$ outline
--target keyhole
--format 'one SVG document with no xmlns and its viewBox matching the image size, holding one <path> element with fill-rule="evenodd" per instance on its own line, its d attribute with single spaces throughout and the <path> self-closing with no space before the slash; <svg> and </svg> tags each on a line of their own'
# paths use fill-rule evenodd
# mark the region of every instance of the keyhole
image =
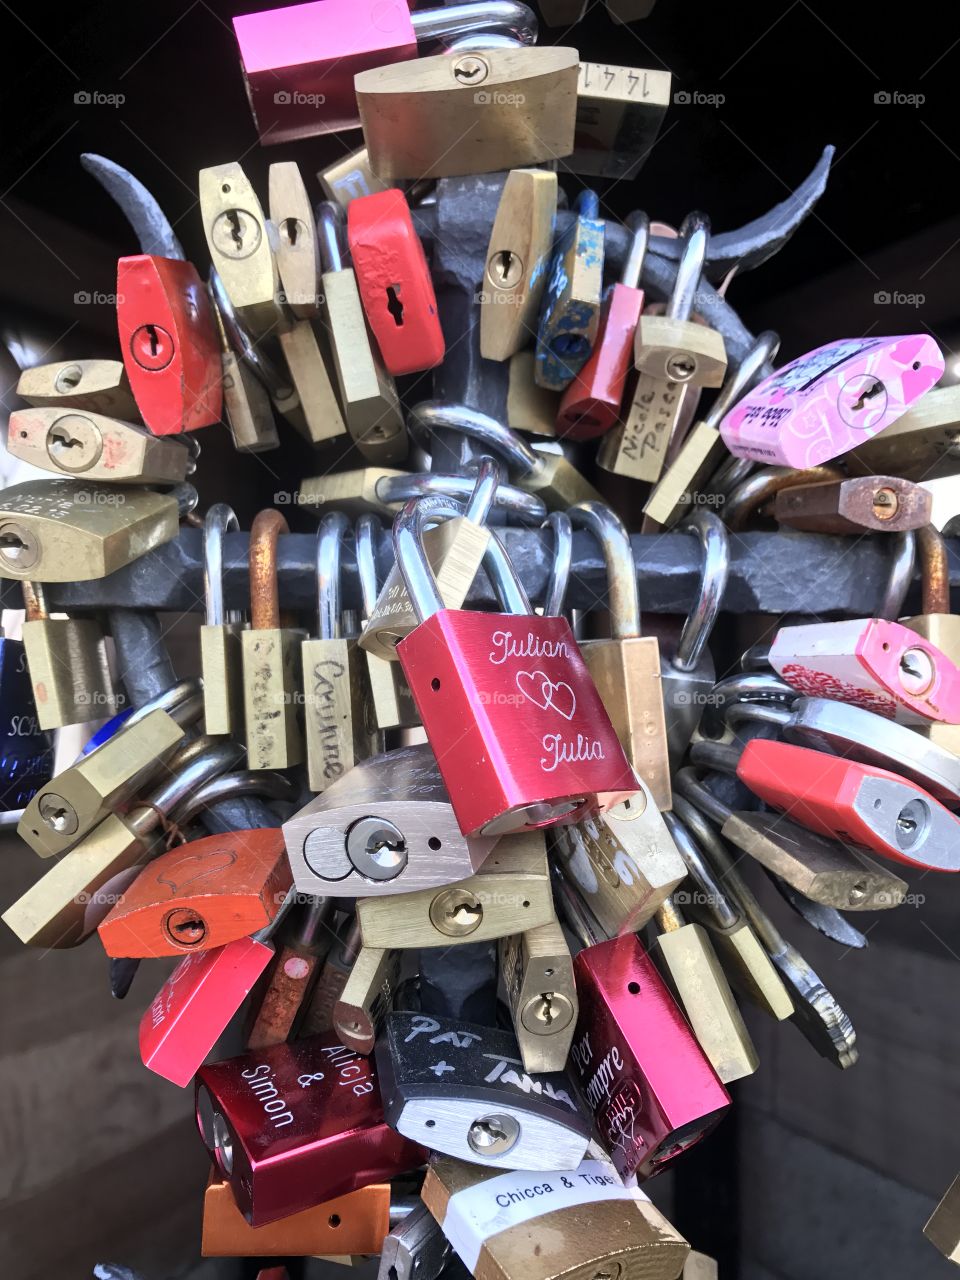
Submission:
<svg viewBox="0 0 960 1280">
<path fill-rule="evenodd" d="M 61 806 L 50 811 L 44 815 L 45 820 L 50 827 L 58 833 L 63 834 L 68 824 L 69 815 L 67 810 Z"/>
<path fill-rule="evenodd" d="M 397 327 L 401 327 L 403 323 L 403 314 L 404 308 L 399 296 L 400 285 L 392 285 L 387 287 L 387 309 L 393 317 Z"/>
<path fill-rule="evenodd" d="M 546 1026 L 551 1026 L 554 1020 L 555 1016 L 553 1001 L 551 993 L 545 993 L 541 999 L 540 1018 Z"/>
<path fill-rule="evenodd" d="M 301 225 L 298 219 L 294 218 L 286 218 L 281 225 L 281 232 L 287 244 L 291 247 L 296 247 L 299 238 Z"/>
<path fill-rule="evenodd" d="M 52 444 L 55 451 L 77 448 L 82 448 L 83 442 L 79 439 L 75 437 L 67 430 L 61 427 L 55 427 L 52 436 Z"/>
<path fill-rule="evenodd" d="M 243 248 L 243 236 L 241 220 L 237 210 L 233 209 L 228 211 L 226 215 L 230 225 L 230 234 L 238 251 Z"/>
<path fill-rule="evenodd" d="M 882 381 L 876 380 L 862 391 L 859 398 L 851 407 L 853 412 L 859 412 L 863 410 L 867 401 L 876 397 L 884 392 L 884 385 Z"/>
<path fill-rule="evenodd" d="M 900 658 L 899 667 L 900 682 L 907 692 L 915 696 L 923 694 L 932 684 L 935 673 L 935 666 L 929 654 L 918 648 L 906 649 Z"/>
<path fill-rule="evenodd" d="M 479 904 L 475 906 L 462 902 L 452 909 L 448 914 L 452 923 L 464 929 L 476 927 L 482 917 L 482 908 Z"/>
<path fill-rule="evenodd" d="M 55 387 L 58 392 L 65 393 L 76 389 L 82 380 L 83 372 L 79 366 L 73 365 L 60 371 L 55 381 Z"/>
<path fill-rule="evenodd" d="M 151 357 L 156 358 L 158 354 L 160 346 L 160 342 L 158 336 L 156 326 L 152 324 L 146 325 L 147 337 L 149 344 Z"/>
<path fill-rule="evenodd" d="M 929 808 L 923 800 L 917 799 L 908 802 L 898 815 L 895 823 L 897 844 L 905 851 L 918 847 L 924 842 L 929 824 L 930 814 Z"/>
<path fill-rule="evenodd" d="M 515 1144 L 520 1134 L 520 1124 L 510 1115 L 492 1115 L 477 1119 L 468 1130 L 468 1143 L 472 1150 L 478 1154 L 493 1155 L 501 1154 L 511 1149 Z"/>
<path fill-rule="evenodd" d="M 489 270 L 492 279 L 498 286 L 509 287 L 515 285 L 521 278 L 523 271 L 522 259 L 510 249 L 504 249 L 495 253 L 490 259 Z"/>
<path fill-rule="evenodd" d="M 207 926 L 201 917 L 190 908 L 178 908 L 170 912 L 163 921 L 163 929 L 168 939 L 176 946 L 193 947 L 203 941 L 207 933 Z"/>
</svg>

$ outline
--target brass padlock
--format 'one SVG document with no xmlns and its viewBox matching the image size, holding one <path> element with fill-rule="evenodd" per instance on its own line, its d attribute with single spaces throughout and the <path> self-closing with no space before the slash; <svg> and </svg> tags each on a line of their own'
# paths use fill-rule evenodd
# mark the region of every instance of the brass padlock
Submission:
<svg viewBox="0 0 960 1280">
<path fill-rule="evenodd" d="M 59 618 L 50 619 L 41 586 L 24 580 L 23 591 L 26 614 L 22 635 L 40 728 L 46 730 L 108 718 L 116 713 L 118 708 L 108 664 L 103 631 L 94 619 Z"/>
<path fill-rule="evenodd" d="M 205 728 L 208 734 L 242 736 L 244 707 L 241 633 L 244 627 L 240 614 L 225 612 L 223 596 L 223 537 L 229 530 L 239 530 L 238 518 L 228 504 L 218 503 L 210 508 L 204 519 L 203 540 L 205 619 L 199 630 Z"/>
<path fill-rule="evenodd" d="M 342 992 L 334 1008 L 333 1027 L 343 1045 L 364 1055 L 372 1054 L 383 1017 L 391 1008 L 400 977 L 402 953 L 396 950 L 361 946 Z"/>
<path fill-rule="evenodd" d="M 535 380 L 535 352 L 531 350 L 521 350 L 511 357 L 509 363 L 507 401 L 507 425 L 513 430 L 553 439 L 556 435 L 556 423 L 561 401 L 561 393 L 540 387 Z"/>
<path fill-rule="evenodd" d="M 257 374 L 249 356 L 255 352 L 260 368 L 264 367 L 263 356 L 239 325 L 226 292 L 215 270 L 211 269 L 208 285 L 212 312 L 221 346 L 221 377 L 223 396 L 223 413 L 231 434 L 233 446 L 239 452 L 256 453 L 278 448 L 280 443 L 274 420 L 271 398 Z"/>
<path fill-rule="evenodd" d="M 909 480 L 925 481 L 937 465 L 954 457 L 960 440 L 960 385 L 936 386 L 924 395 L 912 407 L 879 433 L 844 455 L 844 462 L 852 475 L 867 475 L 879 472 L 889 472 Z"/>
<path fill-rule="evenodd" d="M 408 451 L 408 441 L 394 381 L 387 373 L 368 331 L 354 270 L 344 264 L 342 212 L 333 202 L 323 202 L 317 208 L 317 228 L 322 269 L 321 285 L 324 313 L 346 426 L 360 453 L 374 463 L 389 464 L 404 460 Z"/>
<path fill-rule="evenodd" d="M 17 396 L 33 406 L 94 412 L 126 422 L 140 423 L 140 413 L 132 393 L 123 363 L 115 360 L 83 359 L 35 366 L 22 371 L 16 389 Z"/>
<path fill-rule="evenodd" d="M 286 323 L 279 305 L 279 270 L 260 201 L 238 162 L 200 169 L 198 184 L 200 207 L 210 258 L 238 317 L 256 337 L 265 336 Z"/>
<path fill-rule="evenodd" d="M 313 509 L 328 510 L 341 510 L 352 516 L 361 516 L 368 512 L 375 512 L 392 519 L 400 508 L 383 500 L 379 495 L 380 481 L 406 477 L 407 473 L 393 468 L 368 466 L 361 468 L 325 473 L 301 480 L 299 495 L 300 505 Z"/>
<path fill-rule="evenodd" d="M 299 168 L 295 161 L 271 163 L 268 173 L 268 197 L 270 220 L 276 230 L 277 240 L 276 258 L 283 300 L 297 319 L 307 319 L 317 314 L 318 306 L 317 287 L 319 265 L 317 237 L 310 201 Z"/>
<path fill-rule="evenodd" d="M 300 643 L 306 638 L 305 631 L 287 626 L 280 610 L 277 574 L 278 535 L 289 532 L 286 521 L 276 510 L 266 509 L 256 516 L 251 528 L 249 548 L 249 570 L 251 594 L 250 625 L 241 635 L 245 731 L 248 767 L 252 769 L 282 769 L 303 762 L 304 746 L 300 709 L 297 704 L 301 694 L 298 680 Z"/>
<path fill-rule="evenodd" d="M 556 173 L 541 169 L 516 169 L 507 174 L 488 245 L 484 278 L 480 299 L 480 351 L 484 358 L 500 361 L 508 359 L 535 340 L 540 306 L 547 279 L 547 267 L 552 246 L 557 203 L 558 182 Z"/>
<path fill-rule="evenodd" d="M 960 1264 L 960 1174 L 953 1181 L 923 1228 L 923 1234 L 949 1261 Z"/>
<path fill-rule="evenodd" d="M 279 341 L 296 395 L 299 411 L 285 414 L 294 426 L 311 444 L 319 446 L 347 435 L 347 430 L 333 386 L 332 361 L 326 346 L 326 339 L 318 327 L 319 321 L 307 319 L 297 321 L 287 330 L 279 333 Z"/>
<path fill-rule="evenodd" d="M 558 1072 L 564 1069 L 576 1026 L 578 1003 L 571 956 L 561 926 L 556 921 L 499 940 L 499 969 L 524 1067 L 527 1072 Z"/>
<path fill-rule="evenodd" d="M 391 662 L 367 651 L 366 659 L 375 719 L 379 730 L 384 731 L 396 728 L 413 728 L 420 724 L 419 714 L 406 678 L 399 662 Z M 376 544 L 380 529 L 379 520 L 373 515 L 363 515 L 356 523 L 356 556 L 363 600 L 363 616 L 367 619 L 373 611 L 378 597 L 376 555 Z"/>
<path fill-rule="evenodd" d="M 317 538 L 316 561 L 318 604 L 318 638 L 305 639 L 301 646 L 303 677 L 307 772 L 309 790 L 320 793 L 376 749 L 373 716 L 362 657 L 356 640 L 344 638 L 340 600 L 341 546 L 350 524 L 346 514 L 335 512 L 323 517 Z"/>
<path fill-rule="evenodd" d="M 371 169 L 383 182 L 493 172 L 543 163 L 569 155 L 574 145 L 578 51 L 555 46 L 535 48 L 487 48 L 404 61 L 360 72 L 353 82 Z"/>
<path fill-rule="evenodd" d="M 174 484 L 184 480 L 194 467 L 188 449 L 175 438 L 155 436 L 142 427 L 89 411 L 47 407 L 16 411 L 10 415 L 6 447 L 11 455 L 44 470 L 63 476 L 80 477 L 91 482 Z"/>
<path fill-rule="evenodd" d="M 349 153 L 341 160 L 336 162 L 317 174 L 317 178 L 327 198 L 339 204 L 345 211 L 353 199 L 388 189 L 388 184 L 380 180 L 371 170 L 367 149 L 363 147 Z"/>
<path fill-rule="evenodd" d="M 576 174 L 634 179 L 656 142 L 664 116 L 671 100 L 671 74 L 667 71 L 580 61 L 579 69 L 575 143 L 574 152 L 565 162 L 565 168 Z"/>
</svg>

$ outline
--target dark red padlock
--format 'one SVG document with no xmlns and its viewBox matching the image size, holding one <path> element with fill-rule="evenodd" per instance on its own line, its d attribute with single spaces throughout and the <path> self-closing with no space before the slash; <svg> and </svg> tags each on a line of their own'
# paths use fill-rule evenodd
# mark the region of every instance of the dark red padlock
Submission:
<svg viewBox="0 0 960 1280">
<path fill-rule="evenodd" d="M 161 436 L 195 430 L 219 422 L 222 408 L 221 347 L 207 291 L 194 266 L 189 262 L 146 254 L 119 258 L 117 278 L 117 317 L 122 356 L 130 385 L 145 425 L 154 435 Z"/>
<path fill-rule="evenodd" d="M 397 188 L 354 199 L 347 208 L 348 241 L 363 308 L 389 374 L 397 376 L 433 368 L 441 362 L 446 351 L 430 271 L 404 195 Z"/>
</svg>

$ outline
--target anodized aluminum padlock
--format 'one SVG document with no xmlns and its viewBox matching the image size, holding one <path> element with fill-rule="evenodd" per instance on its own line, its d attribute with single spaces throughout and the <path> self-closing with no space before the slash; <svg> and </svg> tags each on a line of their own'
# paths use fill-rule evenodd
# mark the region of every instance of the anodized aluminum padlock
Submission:
<svg viewBox="0 0 960 1280">
<path fill-rule="evenodd" d="M 498 958 L 501 983 L 509 1009 L 524 1068 L 528 1072 L 556 1072 L 564 1070 L 575 1028 L 578 1006 L 570 952 L 559 923 L 553 922 L 498 940 Z"/>
<path fill-rule="evenodd" d="M 496 843 L 495 837 L 465 837 L 461 834 L 430 746 L 417 744 L 361 760 L 283 825 L 284 839 L 298 892 L 347 898 L 402 894 L 464 880 L 478 871 Z"/>
<path fill-rule="evenodd" d="M 536 337 L 535 381 L 543 388 L 560 391 L 567 387 L 587 362 L 596 343 L 600 321 L 605 231 L 603 222 L 599 217 L 599 201 L 595 192 L 586 189 L 579 194 L 574 204 L 575 218 L 558 242 L 548 268 Z"/>
<path fill-rule="evenodd" d="M 11 615 L 6 613 L 0 643 L 0 768 L 0 812 L 16 811 L 35 812 L 34 798 L 50 781 L 54 766 L 54 749 L 51 737 L 40 729 L 22 640 L 9 632 L 13 629 Z"/>
<path fill-rule="evenodd" d="M 878 336 L 836 341 L 817 348 L 782 367 L 747 394 L 723 417 L 719 431 L 731 454 L 773 464 L 805 468 L 836 458 L 875 436 L 901 416 L 937 382 L 944 372 L 944 358 L 935 340 L 925 333 L 892 337 Z"/>
<path fill-rule="evenodd" d="M 365 70 L 416 57 L 418 43 L 472 32 L 505 30 L 514 33 L 519 43 L 532 44 L 536 38 L 536 21 L 531 10 L 522 4 L 459 4 L 453 13 L 434 8 L 411 13 L 403 0 L 389 0 L 376 4 L 366 0 L 358 8 L 354 0 L 318 0 L 247 14 L 233 18 L 247 93 L 262 146 L 355 128 L 360 124 L 353 78 Z"/>
<path fill-rule="evenodd" d="M 352 201 L 347 211 L 347 230 L 349 247 L 363 308 L 388 373 L 395 376 L 431 369 L 443 361 L 445 346 L 432 279 L 422 245 L 414 227 L 406 198 L 400 190 L 393 188 Z"/>
<path fill-rule="evenodd" d="M 204 716 L 206 733 L 243 736 L 244 705 L 241 634 L 244 628 L 241 613 L 225 611 L 223 584 L 223 540 L 226 533 L 240 530 L 236 514 L 226 503 L 217 503 L 209 508 L 204 518 L 203 543 L 204 622 L 199 629 L 201 667 L 203 678 Z"/>
<path fill-rule="evenodd" d="M 22 371 L 16 389 L 17 396 L 32 406 L 96 413 L 128 423 L 139 422 L 139 411 L 132 393 L 122 361 L 99 359 L 82 359 L 35 366 Z"/>
<path fill-rule="evenodd" d="M 318 310 L 318 283 L 320 270 L 317 233 L 311 203 L 297 161 L 271 163 L 268 173 L 269 216 L 277 235 L 276 257 L 283 301 L 297 319 L 305 319 L 316 315 Z"/>
<path fill-rule="evenodd" d="M 187 261 L 143 254 L 119 259 L 117 273 L 117 317 L 121 354 L 144 425 L 155 435 L 162 436 L 192 431 L 220 421 L 222 406 L 222 375 L 220 345 L 208 293 L 195 267 Z"/>
<path fill-rule="evenodd" d="M 644 303 L 644 292 L 639 283 L 649 237 L 649 221 L 645 213 L 637 213 L 631 220 L 632 237 L 619 280 L 607 291 L 595 346 L 588 360 L 565 389 L 556 420 L 556 435 L 562 439 L 585 440 L 602 435 L 616 425 L 620 417 L 627 375 L 633 367 L 634 337 Z"/>
<path fill-rule="evenodd" d="M 636 791 L 637 782 L 565 618 L 534 616 L 506 555 L 493 566 L 499 589 L 519 613 L 493 614 L 445 609 L 421 545 L 427 515 L 416 502 L 407 504 L 394 524 L 394 547 L 402 576 L 422 624 L 401 641 L 397 650 L 462 831 L 468 835 L 514 832 L 577 819 L 589 812 L 610 807 Z M 489 546 L 498 554 L 499 541 L 494 533 Z"/>
<path fill-rule="evenodd" d="M 196 1083 L 196 1112 L 199 1131 L 209 1154 L 232 1189 L 240 1211 L 252 1226 L 264 1225 L 376 1182 L 387 1181 L 426 1162 L 425 1149 L 398 1134 L 385 1121 L 378 1074 L 372 1060 L 346 1048 L 329 1034 L 273 1046 L 199 1068 Z"/>
<path fill-rule="evenodd" d="M 375 1053 L 386 1121 L 406 1137 L 448 1155 L 493 1168 L 551 1170 L 575 1168 L 584 1156 L 592 1134 L 589 1122 L 578 1106 L 571 1080 L 562 1070 L 531 1076 L 523 1069 L 519 1046 L 512 1032 L 411 1012 L 394 1011 L 386 1017 Z"/>
<path fill-rule="evenodd" d="M 570 1069 L 602 1143 L 621 1177 L 636 1174 L 641 1180 L 656 1174 L 703 1137 L 723 1117 L 731 1099 L 652 962 L 635 935 L 624 935 L 602 942 L 577 897 L 557 873 L 556 881 L 562 914 L 585 947 L 573 957 L 580 1011 L 570 1057 Z"/>
<path fill-rule="evenodd" d="M 116 714 L 118 705 L 109 668 L 106 650 L 106 639 L 98 622 L 90 618 L 49 618 L 42 585 L 24 580 L 22 586 L 26 615 L 22 628 L 22 636 L 39 725 L 43 731 L 103 719 Z"/>
<path fill-rule="evenodd" d="M 7 436 L 7 449 L 11 456 L 54 474 L 120 484 L 175 484 L 184 480 L 194 466 L 189 453 L 178 441 L 157 437 L 142 427 L 86 410 L 45 407 L 17 411 L 10 415 Z"/>
</svg>

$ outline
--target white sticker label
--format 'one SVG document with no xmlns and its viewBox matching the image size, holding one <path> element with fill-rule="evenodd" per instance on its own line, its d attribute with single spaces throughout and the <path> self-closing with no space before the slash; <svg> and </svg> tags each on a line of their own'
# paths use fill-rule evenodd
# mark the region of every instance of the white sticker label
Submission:
<svg viewBox="0 0 960 1280">
<path fill-rule="evenodd" d="M 650 1200 L 639 1188 L 625 1187 L 609 1162 L 586 1159 L 575 1170 L 553 1173 L 518 1171 L 506 1173 L 454 1194 L 449 1200 L 443 1227 L 444 1234 L 469 1270 L 473 1271 L 485 1241 L 492 1236 L 547 1213 L 573 1206 L 610 1200 L 629 1200 L 637 1203 Z"/>
</svg>

